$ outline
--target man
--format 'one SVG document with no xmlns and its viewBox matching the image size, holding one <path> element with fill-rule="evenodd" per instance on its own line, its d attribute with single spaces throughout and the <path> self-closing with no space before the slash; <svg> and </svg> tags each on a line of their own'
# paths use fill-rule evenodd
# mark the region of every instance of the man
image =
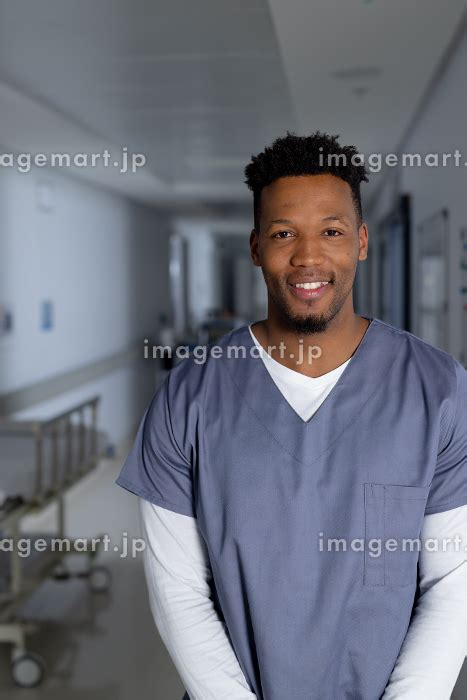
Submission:
<svg viewBox="0 0 467 700">
<path fill-rule="evenodd" d="M 467 387 L 467 372 L 452 356 L 405 331 L 354 313 L 352 290 L 358 263 L 367 258 L 368 230 L 362 218 L 360 183 L 368 179 L 363 165 L 355 162 L 356 148 L 340 146 L 336 138 L 318 132 L 305 138 L 288 133 L 256 156 L 246 168 L 246 182 L 253 192 L 254 224 L 250 239 L 252 262 L 262 268 L 268 294 L 268 318 L 225 335 L 203 365 L 188 359 L 175 368 L 148 407 L 117 483 L 140 497 L 142 524 L 147 543 L 144 560 L 153 617 L 192 700 L 257 699 L 272 700 L 448 700 L 467 650 Z M 458 533 L 466 534 L 461 550 L 444 552 L 402 546 L 403 538 L 420 541 Z M 338 165 L 327 157 L 341 156 Z"/>
</svg>

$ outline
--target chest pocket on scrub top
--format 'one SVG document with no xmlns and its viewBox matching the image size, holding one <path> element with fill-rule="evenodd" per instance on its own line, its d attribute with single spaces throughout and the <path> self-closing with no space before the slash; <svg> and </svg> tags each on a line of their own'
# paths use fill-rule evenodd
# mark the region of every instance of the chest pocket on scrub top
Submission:
<svg viewBox="0 0 467 700">
<path fill-rule="evenodd" d="M 364 586 L 404 586 L 416 582 L 418 557 L 421 546 L 417 541 L 404 543 L 403 540 L 419 540 L 430 486 L 410 486 L 390 484 L 364 483 L 365 532 L 364 573 Z"/>
</svg>

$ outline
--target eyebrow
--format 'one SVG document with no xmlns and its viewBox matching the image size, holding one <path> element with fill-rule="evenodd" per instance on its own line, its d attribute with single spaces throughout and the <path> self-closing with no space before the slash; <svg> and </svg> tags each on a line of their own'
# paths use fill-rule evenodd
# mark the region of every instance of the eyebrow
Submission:
<svg viewBox="0 0 467 700">
<path fill-rule="evenodd" d="M 292 224 L 292 222 L 290 220 L 286 219 L 274 219 L 276 220 L 271 220 L 268 225 L 277 224 Z"/>
<path fill-rule="evenodd" d="M 333 215 L 330 215 L 321 219 L 321 222 L 332 221 L 338 221 L 349 222 L 350 220 L 345 215 L 341 214 L 337 214 Z M 269 222 L 268 226 L 275 224 L 280 224 L 293 225 L 293 221 L 286 219 L 276 219 Z"/>
<path fill-rule="evenodd" d="M 322 219 L 323 222 L 328 220 L 337 221 L 349 222 L 350 224 L 350 219 L 346 216 L 342 214 L 339 213 L 335 215 L 331 215 Z"/>
</svg>

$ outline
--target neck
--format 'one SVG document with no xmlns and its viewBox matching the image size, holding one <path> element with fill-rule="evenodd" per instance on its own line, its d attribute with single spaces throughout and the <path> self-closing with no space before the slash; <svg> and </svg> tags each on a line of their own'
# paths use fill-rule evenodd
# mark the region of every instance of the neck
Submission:
<svg viewBox="0 0 467 700">
<path fill-rule="evenodd" d="M 354 313 L 352 308 L 351 313 L 341 315 L 337 314 L 329 324 L 326 330 L 320 333 L 302 335 L 298 334 L 287 327 L 271 314 L 264 320 L 252 324 L 252 330 L 259 343 L 274 359 L 287 367 L 310 377 L 318 377 L 334 369 L 342 364 L 352 356 L 362 339 L 369 325 L 369 320 Z"/>
</svg>

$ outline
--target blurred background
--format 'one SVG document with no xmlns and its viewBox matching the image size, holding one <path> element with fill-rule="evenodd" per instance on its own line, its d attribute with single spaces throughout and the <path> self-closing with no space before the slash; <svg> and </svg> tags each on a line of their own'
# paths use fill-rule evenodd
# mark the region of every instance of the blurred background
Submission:
<svg viewBox="0 0 467 700">
<path fill-rule="evenodd" d="M 336 135 L 363 154 L 421 154 L 421 165 L 374 164 L 369 183 L 362 183 L 364 217 L 370 228 L 370 256 L 358 269 L 354 300 L 357 313 L 377 317 L 410 331 L 467 362 L 467 92 L 467 27 L 464 1 L 368 0 L 174 0 L 164 3 L 157 0 L 14 0 L 0 0 L 0 425 L 0 533 L 17 541 L 24 532 L 41 539 L 57 533 L 73 538 L 110 537 L 112 546 L 86 554 L 21 557 L 0 551 L 0 698 L 179 700 L 184 689 L 156 631 L 147 600 L 141 555 L 123 557 L 124 541 L 140 537 L 136 497 L 113 484 L 143 412 L 171 361 L 151 357 L 151 345 L 194 344 L 214 339 L 231 328 L 266 316 L 266 294 L 261 272 L 250 263 L 248 239 L 252 225 L 252 195 L 244 183 L 244 167 L 253 155 L 289 130 L 304 136 L 317 129 Z M 467 671 L 464 667 L 452 698 L 467 698 Z M 47 158 L 52 153 L 71 154 L 71 162 L 53 166 Z M 457 151 L 463 154 L 457 166 L 452 155 L 442 166 L 442 154 Z M 26 154 L 47 156 L 29 167 Z M 90 153 L 102 154 L 92 166 Z"/>
</svg>

